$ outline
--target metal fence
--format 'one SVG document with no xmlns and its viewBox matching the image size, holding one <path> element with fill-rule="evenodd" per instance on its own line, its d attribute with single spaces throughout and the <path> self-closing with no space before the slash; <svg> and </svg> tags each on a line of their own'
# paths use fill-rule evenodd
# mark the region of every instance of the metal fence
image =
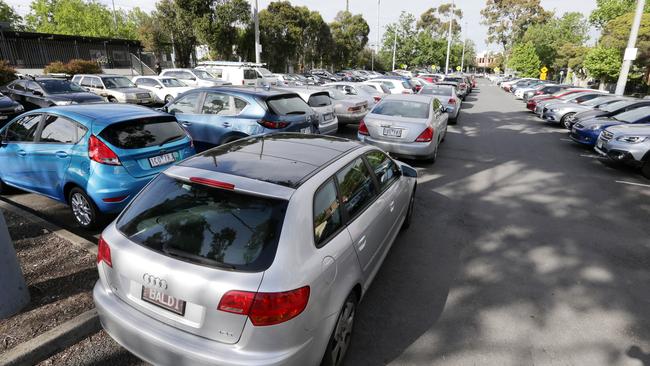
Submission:
<svg viewBox="0 0 650 366">
<path fill-rule="evenodd" d="M 73 59 L 81 59 L 99 62 L 105 68 L 131 68 L 131 53 L 137 54 L 143 49 L 139 41 L 116 39 L 111 39 L 48 34 L 40 33 L 7 31 L 0 29 L 0 59 L 8 60 L 10 64 L 18 68 L 43 68 L 48 64 L 55 61 L 67 62 Z"/>
</svg>

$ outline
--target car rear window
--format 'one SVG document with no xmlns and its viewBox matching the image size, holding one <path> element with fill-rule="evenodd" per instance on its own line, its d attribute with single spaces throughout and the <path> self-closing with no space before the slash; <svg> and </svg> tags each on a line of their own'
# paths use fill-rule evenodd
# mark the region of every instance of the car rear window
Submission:
<svg viewBox="0 0 650 366">
<path fill-rule="evenodd" d="M 452 91 L 451 87 L 443 88 L 445 87 L 424 87 L 420 92 L 420 94 L 425 94 L 443 96 L 451 96 L 452 92 Z"/>
<path fill-rule="evenodd" d="M 125 211 L 118 220 L 117 225 L 118 230 L 132 241 L 156 252 L 188 262 L 216 268 L 224 268 L 245 271 L 261 271 L 267 269 L 274 260 L 288 201 L 241 194 L 233 191 L 177 180 L 161 173 L 148 187 Z"/>
<path fill-rule="evenodd" d="M 161 145 L 183 138 L 187 136 L 182 128 L 175 119 L 166 116 L 162 117 L 142 118 L 119 123 L 108 126 L 98 135 L 114 146 L 121 149 L 137 149 Z"/>
<path fill-rule="evenodd" d="M 314 94 L 309 98 L 308 105 L 311 107 L 322 107 L 331 105 L 331 100 L 329 95 L 326 91 L 322 93 L 318 93 Z"/>
<path fill-rule="evenodd" d="M 374 114 L 398 117 L 425 119 L 429 118 L 429 111 L 431 108 L 430 104 L 421 102 L 398 100 L 387 100 L 382 102 L 373 109 L 372 113 Z"/>
<path fill-rule="evenodd" d="M 303 101 L 299 96 L 295 95 L 279 95 L 271 98 L 267 100 L 267 104 L 273 113 L 277 115 L 289 115 L 296 114 L 301 115 L 306 114 L 313 113 L 313 111 L 308 104 Z"/>
</svg>

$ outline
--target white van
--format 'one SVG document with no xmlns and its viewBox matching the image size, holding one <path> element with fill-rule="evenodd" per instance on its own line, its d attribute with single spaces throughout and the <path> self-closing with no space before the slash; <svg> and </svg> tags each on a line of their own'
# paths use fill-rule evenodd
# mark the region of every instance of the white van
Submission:
<svg viewBox="0 0 650 366">
<path fill-rule="evenodd" d="M 253 86 L 261 86 L 266 85 L 275 86 L 278 82 L 278 78 L 268 70 L 264 68 L 265 64 L 261 64 L 241 62 L 219 61 L 203 61 L 198 63 L 197 69 L 204 70 L 219 78 L 236 85 Z"/>
</svg>

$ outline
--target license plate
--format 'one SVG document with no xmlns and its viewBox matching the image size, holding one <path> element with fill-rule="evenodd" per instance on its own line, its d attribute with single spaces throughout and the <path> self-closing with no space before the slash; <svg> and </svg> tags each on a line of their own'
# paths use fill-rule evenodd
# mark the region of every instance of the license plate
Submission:
<svg viewBox="0 0 650 366">
<path fill-rule="evenodd" d="M 324 114 L 324 119 L 325 121 L 329 121 L 333 119 L 333 114 L 331 113 L 328 113 Z"/>
<path fill-rule="evenodd" d="M 167 154 L 166 154 L 149 158 L 149 161 L 152 168 L 168 164 L 175 162 L 175 158 L 173 153 L 169 153 Z"/>
<path fill-rule="evenodd" d="M 604 146 L 604 142 L 602 140 L 598 140 L 597 144 L 597 148 L 602 149 Z"/>
<path fill-rule="evenodd" d="M 397 128 L 383 128 L 383 135 L 389 137 L 401 137 L 402 135 L 402 131 L 404 130 Z"/>
<path fill-rule="evenodd" d="M 157 290 L 152 289 L 142 286 L 142 292 L 141 299 L 144 301 L 152 304 L 179 315 L 183 316 L 185 311 L 186 303 L 185 301 L 176 298 Z"/>
<path fill-rule="evenodd" d="M 305 134 L 310 134 L 311 132 L 311 127 L 305 127 L 300 130 L 300 133 Z"/>
<path fill-rule="evenodd" d="M 4 120 L 8 118 L 8 116 L 0 115 L 0 120 Z"/>
</svg>

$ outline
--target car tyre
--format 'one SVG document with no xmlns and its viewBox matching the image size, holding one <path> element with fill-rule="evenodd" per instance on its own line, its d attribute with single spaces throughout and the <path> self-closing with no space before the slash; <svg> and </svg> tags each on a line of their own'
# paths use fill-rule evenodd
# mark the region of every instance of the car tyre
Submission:
<svg viewBox="0 0 650 366">
<path fill-rule="evenodd" d="M 401 228 L 402 232 L 403 231 L 407 230 L 410 226 L 412 222 L 412 220 L 414 209 L 415 193 L 417 188 L 417 184 L 416 184 L 410 197 L 409 204 L 404 222 Z"/>
<path fill-rule="evenodd" d="M 7 192 L 9 187 L 0 179 L 0 195 L 8 193 Z"/>
<path fill-rule="evenodd" d="M 430 164 L 435 164 L 435 161 L 436 163 L 439 148 L 440 142 L 436 145 L 434 152 L 433 151 L 432 155 L 425 159 L 426 162 Z"/>
<path fill-rule="evenodd" d="M 569 125 L 568 119 L 577 113 L 571 112 L 566 114 L 561 118 L 560 124 L 564 127 L 568 129 L 572 128 Z"/>
<path fill-rule="evenodd" d="M 167 104 L 171 103 L 174 99 L 171 95 L 167 95 L 164 99 L 165 104 Z"/>
<path fill-rule="evenodd" d="M 116 98 L 112 97 L 109 97 L 107 98 L 110 103 L 118 103 L 118 100 Z"/>
<path fill-rule="evenodd" d="M 96 228 L 100 218 L 100 213 L 97 207 L 93 201 L 82 189 L 75 187 L 70 191 L 69 200 L 70 207 L 73 217 L 79 226 L 85 229 L 91 229 Z"/>
<path fill-rule="evenodd" d="M 650 158 L 643 163 L 641 170 L 642 175 L 649 179 L 650 179 Z"/>
<path fill-rule="evenodd" d="M 358 300 L 356 294 L 353 292 L 347 297 L 341 310 L 327 346 L 325 354 L 321 364 L 321 366 L 338 366 L 342 365 L 346 354 L 350 346 L 355 317 Z"/>
</svg>

